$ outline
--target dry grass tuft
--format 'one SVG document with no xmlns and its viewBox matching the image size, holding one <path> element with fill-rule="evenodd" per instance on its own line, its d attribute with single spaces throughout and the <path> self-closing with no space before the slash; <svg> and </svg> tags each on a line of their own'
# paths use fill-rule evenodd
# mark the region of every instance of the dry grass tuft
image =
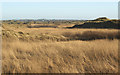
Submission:
<svg viewBox="0 0 120 75">
<path fill-rule="evenodd" d="M 3 41 L 3 49 L 2 55 L 3 53 L 2 59 L 3 57 L 2 66 L 3 64 L 2 72 L 5 73 L 117 73 L 118 71 L 118 40 L 108 41 L 110 40 L 97 40 L 93 41 L 78 41 L 60 42 L 34 42 L 16 41 L 11 42 L 5 41 Z"/>
<path fill-rule="evenodd" d="M 68 32 L 64 32 L 62 35 L 66 37 L 70 40 L 90 40 L 103 39 L 107 39 L 111 40 L 116 39 L 120 39 L 120 35 L 119 32 L 109 32 L 95 31 L 85 31 L 81 33 L 79 32 L 74 33 Z"/>
</svg>

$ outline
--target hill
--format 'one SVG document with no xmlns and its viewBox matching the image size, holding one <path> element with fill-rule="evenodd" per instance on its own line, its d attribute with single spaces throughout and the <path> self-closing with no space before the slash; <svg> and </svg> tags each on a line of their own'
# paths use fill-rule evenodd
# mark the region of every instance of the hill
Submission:
<svg viewBox="0 0 120 75">
<path fill-rule="evenodd" d="M 106 21 L 111 20 L 105 17 L 101 17 L 94 20 L 95 21 Z"/>
<path fill-rule="evenodd" d="M 72 27 L 70 28 L 104 28 L 107 29 L 105 28 L 115 29 L 119 29 L 120 25 L 120 23 L 119 25 L 120 20 L 111 20 L 107 18 L 97 18 L 99 19 L 91 20 L 89 21 L 84 23 L 84 24 L 79 25 L 75 25 Z"/>
</svg>

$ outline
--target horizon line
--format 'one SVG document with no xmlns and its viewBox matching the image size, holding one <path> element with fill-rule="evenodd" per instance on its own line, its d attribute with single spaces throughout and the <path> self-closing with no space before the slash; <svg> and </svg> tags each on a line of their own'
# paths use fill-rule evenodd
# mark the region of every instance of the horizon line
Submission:
<svg viewBox="0 0 120 75">
<path fill-rule="evenodd" d="M 70 18 L 25 18 L 13 19 L 0 19 L 3 20 L 93 20 L 99 18 L 103 18 L 101 17 L 96 17 L 98 18 L 88 19 L 82 19 Z M 106 17 L 106 18 L 111 19 L 119 19 L 117 18 L 110 18 Z"/>
</svg>

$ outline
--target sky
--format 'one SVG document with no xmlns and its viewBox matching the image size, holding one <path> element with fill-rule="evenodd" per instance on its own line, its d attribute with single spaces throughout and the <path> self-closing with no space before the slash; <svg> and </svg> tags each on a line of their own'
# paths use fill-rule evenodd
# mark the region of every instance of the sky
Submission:
<svg viewBox="0 0 120 75">
<path fill-rule="evenodd" d="M 0 0 L 0 2 L 116 2 L 120 1 L 120 0 Z"/>
<path fill-rule="evenodd" d="M 100 17 L 107 17 L 113 19 L 117 19 L 118 17 L 118 2 L 114 1 L 108 2 L 96 2 L 92 1 L 94 2 L 2 2 L 1 5 L 2 11 L 1 9 L 2 14 L 2 18 L 3 20 L 14 19 L 77 19 L 81 20 L 94 19 Z"/>
</svg>

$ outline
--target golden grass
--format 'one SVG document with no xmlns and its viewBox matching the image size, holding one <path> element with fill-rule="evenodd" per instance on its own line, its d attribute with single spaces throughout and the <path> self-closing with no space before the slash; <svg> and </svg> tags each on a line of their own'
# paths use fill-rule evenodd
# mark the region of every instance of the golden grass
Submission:
<svg viewBox="0 0 120 75">
<path fill-rule="evenodd" d="M 21 31 L 25 33 L 38 34 L 45 33 L 49 34 L 60 35 L 65 32 L 75 33 L 78 32 L 83 33 L 81 32 L 90 31 L 94 31 L 107 32 L 118 32 L 118 30 L 116 29 L 72 29 L 58 28 L 16 28 L 18 29 L 14 28 L 16 29 L 12 28 L 14 29 L 10 29 L 16 31 L 17 32 Z"/>
<path fill-rule="evenodd" d="M 5 73 L 117 73 L 118 71 L 118 40 L 111 40 L 113 41 L 108 40 L 104 40 L 86 41 L 76 41 L 58 42 L 32 42 L 18 41 L 14 41 L 10 42 L 3 40 L 2 49 L 2 59 L 3 57 L 2 64 L 2 72 Z"/>
<path fill-rule="evenodd" d="M 114 29 L 66 29 L 61 27 L 59 28 L 28 28 L 22 27 L 24 28 L 19 28 L 13 27 L 12 25 L 10 26 L 4 27 L 3 33 L 4 33 L 3 37 L 2 50 L 2 72 L 5 73 L 117 73 L 118 71 L 118 37 L 118 31 L 120 30 Z M 85 37 L 88 39 L 92 36 L 96 38 L 103 37 L 105 36 L 106 38 L 98 40 L 95 39 L 92 41 L 80 41 L 81 39 L 79 38 L 85 38 Z M 113 37 L 111 38 L 115 38 L 111 40 L 108 40 L 108 36 Z M 56 40 L 57 39 L 61 39 L 63 40 L 58 42 L 52 40 Z M 73 39 L 71 40 L 64 40 L 62 39 Z M 33 41 L 26 41 L 27 39 L 31 40 Z M 42 40 L 47 39 L 49 40 L 44 41 Z M 20 40 L 18 39 L 23 39 L 25 40 Z M 52 41 L 47 41 L 50 40 Z"/>
<path fill-rule="evenodd" d="M 16 39 L 26 41 L 35 41 L 44 40 L 59 41 L 63 41 L 78 40 L 89 40 L 104 39 L 109 39 L 111 40 L 116 39 L 120 39 L 120 37 L 119 30 L 111 29 L 112 30 L 106 29 L 70 29 L 54 28 L 56 29 L 50 28 L 35 28 L 37 29 L 32 28 L 28 29 L 27 28 L 23 30 L 3 30 L 3 39 L 8 40 L 6 41 L 11 41 L 11 39 L 14 40 Z"/>
<path fill-rule="evenodd" d="M 119 32 L 112 32 L 106 31 L 108 32 L 99 31 L 95 30 L 97 31 L 85 31 L 81 33 L 79 32 L 74 33 L 68 32 L 66 32 L 62 34 L 63 36 L 68 38 L 70 40 L 90 40 L 103 39 L 107 39 L 111 40 L 116 39 L 120 39 L 120 35 Z"/>
</svg>

